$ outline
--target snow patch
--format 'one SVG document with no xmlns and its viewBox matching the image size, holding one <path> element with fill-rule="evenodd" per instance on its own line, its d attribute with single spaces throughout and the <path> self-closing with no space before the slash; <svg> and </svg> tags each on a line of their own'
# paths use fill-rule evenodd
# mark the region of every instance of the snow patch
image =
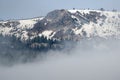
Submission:
<svg viewBox="0 0 120 80">
<path fill-rule="evenodd" d="M 49 39 L 50 38 L 52 37 L 50 37 L 53 31 L 51 30 L 45 30 L 47 31 L 43 31 L 42 34 L 43 35 Z"/>
<path fill-rule="evenodd" d="M 23 29 L 26 28 L 24 29 L 29 29 L 33 28 L 33 26 L 36 22 L 37 21 L 29 20 L 20 20 L 19 23 L 20 21 L 20 25 L 18 27 Z"/>
</svg>

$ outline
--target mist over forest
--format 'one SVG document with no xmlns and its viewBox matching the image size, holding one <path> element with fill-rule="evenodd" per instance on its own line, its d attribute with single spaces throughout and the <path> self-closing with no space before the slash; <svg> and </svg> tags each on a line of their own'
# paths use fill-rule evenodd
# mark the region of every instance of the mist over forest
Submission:
<svg viewBox="0 0 120 80">
<path fill-rule="evenodd" d="M 25 50 L 14 50 L 8 48 L 11 42 L 7 41 L 6 46 L 0 45 L 0 51 L 2 54 L 0 53 L 0 76 L 0 80 L 119 80 L 120 78 L 119 73 L 120 75 L 120 53 L 119 55 L 120 49 L 120 43 L 119 39 L 104 39 L 95 38 L 91 39 L 84 39 L 80 41 L 75 44 L 74 43 L 66 42 L 66 47 L 62 50 L 50 50 L 46 52 L 39 52 L 41 51 L 35 52 L 37 51 L 27 49 Z M 1 56 L 6 53 L 13 53 L 10 61 L 10 59 L 7 60 L 8 56 Z M 31 57 L 30 53 L 37 53 L 37 57 Z M 0 44 L 4 44 L 5 39 L 2 38 Z M 28 60 L 24 60 L 27 56 Z M 32 54 L 32 56 L 35 55 L 36 55 L 36 54 Z M 6 64 L 11 64 L 9 65 L 4 65 Z M 24 54 L 24 55 L 22 54 L 23 52 Z M 14 58 L 14 60 L 11 59 Z M 28 56 L 29 54 L 29 58 Z"/>
</svg>

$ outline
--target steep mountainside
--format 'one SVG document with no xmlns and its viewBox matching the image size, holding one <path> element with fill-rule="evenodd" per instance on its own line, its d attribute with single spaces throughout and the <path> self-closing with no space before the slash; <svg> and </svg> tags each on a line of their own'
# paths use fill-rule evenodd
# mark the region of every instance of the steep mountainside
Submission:
<svg viewBox="0 0 120 80">
<path fill-rule="evenodd" d="M 16 20 L 0 21 L 0 63 L 9 65 L 9 63 L 12 62 L 14 63 L 31 61 L 35 58 L 36 58 L 38 54 L 46 53 L 49 50 L 64 50 L 64 49 L 68 51 L 72 50 L 78 41 L 80 41 L 81 45 L 80 49 L 82 50 L 86 49 L 86 45 L 91 50 L 93 46 L 95 50 L 96 49 L 101 48 L 105 48 L 107 47 L 103 46 L 105 40 L 105 42 L 109 41 L 109 38 L 112 38 L 112 40 L 117 39 L 119 42 L 120 34 L 120 12 L 107 11 L 93 10 L 67 10 L 61 9 L 63 10 L 55 10 L 49 13 L 45 16 L 31 19 L 20 20 Z M 116 43 L 115 46 L 120 44 Z M 89 42 L 90 44 L 86 43 Z M 102 44 L 100 43 L 103 42 Z M 98 42 L 98 46 L 97 44 Z"/>
<path fill-rule="evenodd" d="M 39 18 L 30 19 L 26 20 L 17 20 L 1 21 L 0 24 L 0 34 L 4 35 L 15 35 L 16 37 L 20 37 L 23 41 L 25 38 L 25 40 L 29 38 L 27 37 L 31 37 L 31 38 L 38 35 L 40 36 L 43 35 L 47 37 L 48 38 L 54 38 L 58 39 L 60 38 L 67 39 L 71 39 L 77 36 L 77 38 L 98 36 L 99 37 L 103 37 L 105 38 L 109 36 L 119 36 L 120 32 L 119 30 L 120 22 L 120 13 L 118 12 L 105 11 L 93 10 L 66 10 L 62 9 L 64 10 L 55 10 L 47 14 L 47 16 Z"/>
<path fill-rule="evenodd" d="M 0 24 L 0 34 L 3 36 L 9 36 L 13 37 L 13 36 L 20 40 L 20 41 L 24 43 L 29 44 L 29 46 L 34 47 L 42 46 L 47 47 L 45 46 L 50 46 L 57 43 L 57 45 L 54 45 L 54 47 L 58 46 L 58 43 L 61 43 L 59 42 L 69 40 L 74 41 L 78 41 L 82 38 L 87 38 L 98 37 L 108 39 L 106 38 L 112 37 L 120 39 L 120 12 L 105 11 L 95 10 L 67 10 L 61 9 L 63 10 L 55 10 L 49 13 L 44 17 L 37 18 L 24 20 L 17 20 L 1 21 Z M 59 47 L 61 47 L 60 44 Z"/>
</svg>

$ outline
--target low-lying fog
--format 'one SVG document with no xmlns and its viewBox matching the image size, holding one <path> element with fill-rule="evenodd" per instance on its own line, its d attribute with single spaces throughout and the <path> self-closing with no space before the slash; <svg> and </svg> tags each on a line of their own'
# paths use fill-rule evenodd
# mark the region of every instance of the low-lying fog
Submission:
<svg viewBox="0 0 120 80">
<path fill-rule="evenodd" d="M 98 40 L 83 40 L 77 43 L 77 45 L 73 47 L 75 48 L 65 48 L 68 50 L 58 51 L 50 51 L 46 54 L 42 56 L 42 60 L 41 57 L 37 57 L 37 59 L 33 62 L 26 63 L 22 64 L 23 63 L 12 65 L 14 66 L 5 66 L 1 65 L 0 68 L 0 80 L 120 80 L 120 40 L 104 40 L 102 39 Z M 71 43 L 67 43 L 69 47 L 69 44 Z"/>
</svg>

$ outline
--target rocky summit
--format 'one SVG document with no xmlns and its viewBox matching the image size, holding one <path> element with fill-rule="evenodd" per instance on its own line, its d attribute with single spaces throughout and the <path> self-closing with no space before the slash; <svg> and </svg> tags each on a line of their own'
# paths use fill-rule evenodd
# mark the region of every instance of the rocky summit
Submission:
<svg viewBox="0 0 120 80">
<path fill-rule="evenodd" d="M 28 19 L 14 20 L 0 21 L 0 60 L 1 58 L 0 64 L 7 64 L 11 62 L 13 63 L 15 62 L 17 63 L 23 61 L 21 62 L 31 61 L 38 56 L 38 54 L 46 53 L 50 50 L 56 51 L 60 50 L 64 51 L 64 49 L 68 51 L 72 50 L 76 45 L 77 41 L 81 45 L 80 49 L 87 49 L 88 46 L 91 50 L 92 47 L 96 47 L 94 48 L 97 49 L 96 46 L 105 47 L 101 45 L 101 42 L 109 42 L 109 38 L 115 39 L 119 41 L 120 37 L 120 12 L 114 11 L 94 10 L 87 10 L 89 9 L 81 10 L 76 9 L 68 10 L 63 9 L 59 10 L 55 10 L 50 12 L 45 16 L 43 17 L 39 17 Z M 100 43 L 100 45 L 97 45 L 97 43 Z M 118 44 L 117 42 L 116 46 Z"/>
<path fill-rule="evenodd" d="M 106 39 L 109 38 L 115 38 L 119 39 L 120 37 L 120 12 L 112 11 L 93 10 L 89 10 L 85 9 L 86 10 L 80 10 L 76 9 L 70 10 L 60 9 L 62 10 L 56 10 L 49 12 L 46 16 L 42 17 L 39 17 L 31 19 L 18 20 L 14 20 L 0 21 L 0 31 L 1 37 L 8 37 L 11 39 L 15 38 L 14 39 L 14 40 L 19 41 L 23 44 L 24 44 L 31 48 L 37 48 L 41 49 L 41 47 L 54 48 L 59 47 L 57 48 L 62 48 L 63 44 L 61 43 L 64 41 L 79 41 L 84 38 L 90 39 L 91 38 L 97 37 Z"/>
</svg>

